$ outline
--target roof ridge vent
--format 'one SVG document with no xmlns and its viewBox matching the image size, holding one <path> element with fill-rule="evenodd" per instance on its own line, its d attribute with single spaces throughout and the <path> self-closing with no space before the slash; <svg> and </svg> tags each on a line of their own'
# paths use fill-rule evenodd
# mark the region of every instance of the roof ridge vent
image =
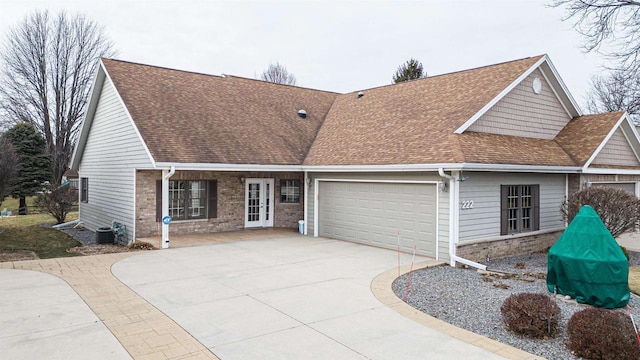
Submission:
<svg viewBox="0 0 640 360">
<path fill-rule="evenodd" d="M 302 109 L 297 112 L 299 113 L 297 113 L 300 118 L 305 119 L 306 119 L 307 115 L 307 114 L 306 110 Z"/>
</svg>

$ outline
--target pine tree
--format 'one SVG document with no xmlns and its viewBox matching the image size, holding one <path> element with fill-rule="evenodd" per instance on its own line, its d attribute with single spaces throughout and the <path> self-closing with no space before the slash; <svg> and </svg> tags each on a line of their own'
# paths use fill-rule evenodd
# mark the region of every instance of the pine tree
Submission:
<svg viewBox="0 0 640 360">
<path fill-rule="evenodd" d="M 400 66 L 398 68 L 393 76 L 393 82 L 398 83 L 420 78 L 427 77 L 427 73 L 423 71 L 423 66 L 421 62 L 417 60 L 412 58 Z"/>
<path fill-rule="evenodd" d="M 26 197 L 35 195 L 39 191 L 43 190 L 43 183 L 52 179 L 52 163 L 51 156 L 47 153 L 45 140 L 36 130 L 33 125 L 26 123 L 22 123 L 14 126 L 6 132 L 6 136 L 11 142 L 18 156 L 18 171 L 11 194 L 15 198 L 19 198 L 19 215 L 25 215 L 28 213 L 26 203 Z"/>
</svg>

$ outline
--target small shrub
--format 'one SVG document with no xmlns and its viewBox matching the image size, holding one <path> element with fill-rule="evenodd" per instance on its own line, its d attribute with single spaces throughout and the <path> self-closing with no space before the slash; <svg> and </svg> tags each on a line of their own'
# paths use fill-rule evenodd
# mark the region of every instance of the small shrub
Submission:
<svg viewBox="0 0 640 360">
<path fill-rule="evenodd" d="M 155 248 L 154 246 L 146 242 L 138 241 L 136 241 L 129 245 L 130 250 L 131 249 L 142 250 L 154 250 Z"/>
<path fill-rule="evenodd" d="M 615 237 L 634 227 L 636 223 L 640 220 L 640 212 L 639 201 L 635 196 L 621 189 L 610 187 L 592 186 L 572 194 L 563 203 L 561 207 L 562 213 L 566 221 L 571 222 L 583 205 L 589 205 L 596 211 L 611 234 Z"/>
<path fill-rule="evenodd" d="M 531 337 L 537 338 L 552 337 L 558 332 L 558 323 L 561 315 L 560 309 L 556 303 L 545 294 L 524 293 L 510 295 L 504 302 L 501 307 L 501 312 L 505 323 L 508 329 L 513 332 Z"/>
<path fill-rule="evenodd" d="M 519 262 L 515 264 L 515 268 L 520 269 L 524 269 L 525 267 L 525 263 L 521 262 Z"/>
<path fill-rule="evenodd" d="M 43 208 L 56 219 L 56 223 L 59 224 L 64 222 L 67 216 L 73 209 L 74 204 L 77 202 L 77 191 L 68 185 L 54 186 L 56 185 L 47 185 L 44 190 L 43 193 L 37 196 L 34 201 L 35 205 Z"/>
<path fill-rule="evenodd" d="M 574 354 L 587 359 L 602 360 L 635 360 L 640 359 L 640 347 L 631 320 L 623 312 L 598 308 L 589 308 L 576 313 L 570 318 L 567 328 L 569 339 L 568 345 Z"/>
</svg>

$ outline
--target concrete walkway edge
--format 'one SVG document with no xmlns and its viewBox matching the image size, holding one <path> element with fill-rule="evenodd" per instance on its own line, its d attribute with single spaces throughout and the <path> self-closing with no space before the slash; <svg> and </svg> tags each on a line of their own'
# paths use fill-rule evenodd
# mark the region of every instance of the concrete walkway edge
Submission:
<svg viewBox="0 0 640 360">
<path fill-rule="evenodd" d="M 426 314 L 412 307 L 396 296 L 392 289 L 392 283 L 398 276 L 398 269 L 394 268 L 383 273 L 374 278 L 371 283 L 371 291 L 378 300 L 401 315 L 422 325 L 471 344 L 509 359 L 516 360 L 544 360 L 544 358 L 537 356 L 516 348 L 486 337 L 452 325 L 444 321 Z M 413 271 L 429 267 L 438 266 L 442 266 L 441 262 L 428 261 L 414 265 Z M 410 265 L 400 266 L 400 276 L 409 273 L 410 269 Z"/>
</svg>

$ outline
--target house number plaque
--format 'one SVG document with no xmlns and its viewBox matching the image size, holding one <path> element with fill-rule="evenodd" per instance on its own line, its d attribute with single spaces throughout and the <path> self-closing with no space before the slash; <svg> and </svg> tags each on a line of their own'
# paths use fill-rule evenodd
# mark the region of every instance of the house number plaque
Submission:
<svg viewBox="0 0 640 360">
<path fill-rule="evenodd" d="M 460 206 L 460 208 L 464 210 L 469 209 L 473 209 L 474 205 L 474 201 L 472 200 L 468 200 L 464 201 L 461 201 Z"/>
</svg>

